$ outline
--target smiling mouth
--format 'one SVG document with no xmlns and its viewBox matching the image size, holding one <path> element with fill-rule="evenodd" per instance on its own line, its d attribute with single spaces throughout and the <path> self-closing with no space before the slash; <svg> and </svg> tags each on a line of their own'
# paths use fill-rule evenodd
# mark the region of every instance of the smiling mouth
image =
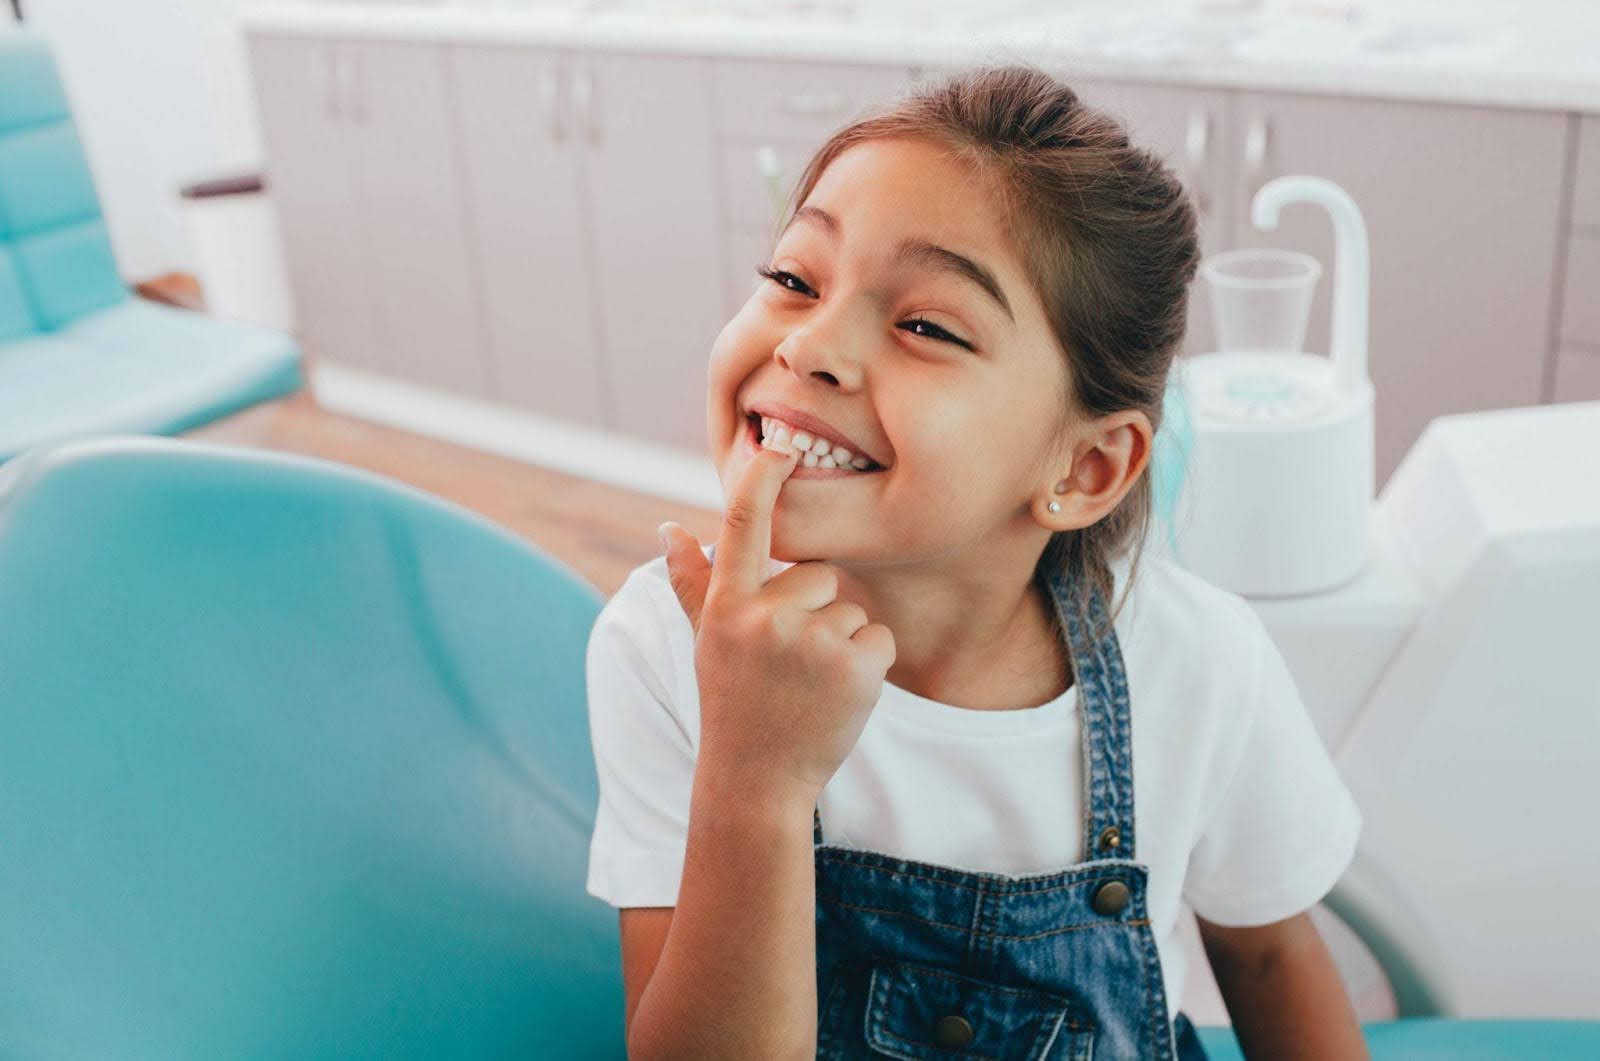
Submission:
<svg viewBox="0 0 1600 1061">
<path fill-rule="evenodd" d="M 859 469 L 848 466 L 828 466 L 819 462 L 830 459 L 808 452 L 790 473 L 790 478 L 855 478 L 884 471 L 886 467 L 862 456 L 869 462 L 867 467 Z M 762 416 L 758 413 L 746 414 L 746 438 L 749 445 L 756 450 L 774 448 L 763 444 Z"/>
</svg>

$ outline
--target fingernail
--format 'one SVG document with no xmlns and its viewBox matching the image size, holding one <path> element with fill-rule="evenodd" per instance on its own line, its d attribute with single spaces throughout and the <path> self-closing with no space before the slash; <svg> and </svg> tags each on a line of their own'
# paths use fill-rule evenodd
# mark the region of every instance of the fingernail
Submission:
<svg viewBox="0 0 1600 1061">
<path fill-rule="evenodd" d="M 670 550 L 670 538 L 668 532 L 668 527 L 671 526 L 671 520 L 660 524 L 657 529 L 658 534 L 664 549 Z"/>
</svg>

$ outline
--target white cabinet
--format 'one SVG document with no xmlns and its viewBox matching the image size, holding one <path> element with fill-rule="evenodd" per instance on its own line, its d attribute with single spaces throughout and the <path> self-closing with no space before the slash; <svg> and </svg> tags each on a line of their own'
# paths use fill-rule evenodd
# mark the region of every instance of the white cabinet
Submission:
<svg viewBox="0 0 1600 1061">
<path fill-rule="evenodd" d="M 719 279 L 724 273 L 717 208 L 714 151 L 707 101 L 706 60 L 697 57 L 592 53 L 573 53 L 573 137 L 582 142 L 583 187 L 580 205 L 589 223 L 593 249 L 594 301 L 618 430 L 702 455 L 707 449 L 706 405 L 708 354 L 727 317 Z"/>
<path fill-rule="evenodd" d="M 512 46 L 456 45 L 451 60 L 490 348 L 505 403 L 697 452 L 704 452 L 706 371 L 711 345 L 725 319 L 718 279 L 723 273 L 703 59 L 561 51 Z"/>
<path fill-rule="evenodd" d="M 347 83 L 353 72 L 346 43 L 258 36 L 251 39 L 250 53 L 258 95 L 259 117 L 271 161 L 267 179 L 280 221 L 300 343 L 314 356 L 376 371 L 384 367 L 370 272 L 367 264 L 356 153 Z"/>
<path fill-rule="evenodd" d="M 303 343 L 318 356 L 702 454 L 707 357 L 721 328 L 749 297 L 803 165 L 831 132 L 864 110 L 958 68 L 607 51 L 526 44 L 316 40 L 254 31 L 250 38 L 273 189 L 279 204 Z M 1600 280 L 1600 124 L 1556 112 L 1129 82 L 1057 71 L 1090 104 L 1122 119 L 1135 143 L 1160 153 L 1188 185 L 1198 207 L 1203 256 L 1238 247 L 1281 247 L 1315 254 L 1326 268 L 1311 307 L 1307 349 L 1327 352 L 1334 244 L 1327 215 L 1309 206 L 1287 209 L 1276 232 L 1258 232 L 1249 221 L 1250 199 L 1265 180 L 1292 173 L 1326 176 L 1354 195 L 1367 221 L 1371 253 L 1370 368 L 1377 391 L 1377 474 L 1380 487 L 1429 421 L 1440 415 L 1591 396 L 1600 382 L 1600 328 L 1591 291 Z M 1209 290 L 1196 278 L 1183 353 L 1204 353 L 1215 347 Z"/>
<path fill-rule="evenodd" d="M 482 353 L 473 268 L 465 239 L 458 162 L 445 103 L 441 46 L 398 42 L 324 41 L 257 36 L 250 41 L 263 129 L 271 161 L 268 178 L 277 197 L 290 261 L 299 335 L 309 350 L 327 359 L 385 372 L 419 383 L 476 396 L 493 394 Z"/>
<path fill-rule="evenodd" d="M 590 248 L 585 232 L 581 141 L 570 112 L 570 60 L 553 50 L 491 45 L 453 45 L 447 57 L 464 171 L 469 232 L 475 249 L 486 345 L 498 402 L 597 427 L 611 427 L 615 419 L 602 369 Z"/>
<path fill-rule="evenodd" d="M 1559 402 L 1600 400 L 1600 114 L 1573 119 L 1569 128 L 1573 166 L 1570 226 L 1565 234 L 1566 249 L 1562 259 L 1564 277 L 1559 291 L 1552 400 Z"/>
<path fill-rule="evenodd" d="M 358 77 L 357 117 L 369 261 L 391 367 L 410 380 L 476 396 L 493 397 L 494 391 L 485 366 L 476 297 L 476 273 L 467 249 L 461 182 L 450 119 L 445 106 L 443 48 L 432 44 L 361 42 L 355 49 Z"/>
</svg>

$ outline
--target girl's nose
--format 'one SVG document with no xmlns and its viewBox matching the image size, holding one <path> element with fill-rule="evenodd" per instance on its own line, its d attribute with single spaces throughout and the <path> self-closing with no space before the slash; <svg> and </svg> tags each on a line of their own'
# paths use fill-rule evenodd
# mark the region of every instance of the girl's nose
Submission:
<svg viewBox="0 0 1600 1061">
<path fill-rule="evenodd" d="M 789 370 L 799 376 L 814 377 L 847 391 L 858 389 L 863 380 L 866 344 L 859 330 L 853 329 L 835 315 L 831 319 L 819 311 L 802 326 L 792 331 L 775 349 L 774 357 Z"/>
</svg>

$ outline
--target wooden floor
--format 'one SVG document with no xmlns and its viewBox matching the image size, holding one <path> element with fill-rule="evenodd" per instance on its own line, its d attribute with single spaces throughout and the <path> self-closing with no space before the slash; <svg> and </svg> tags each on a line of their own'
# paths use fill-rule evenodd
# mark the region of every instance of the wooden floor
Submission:
<svg viewBox="0 0 1600 1061">
<path fill-rule="evenodd" d="M 397 479 L 478 512 L 570 565 L 609 598 L 632 568 L 662 552 L 655 528 L 664 520 L 673 519 L 707 543 L 715 540 L 721 514 L 640 494 L 397 429 L 333 413 L 318 406 L 309 388 L 289 398 L 263 404 L 184 434 L 185 438 L 309 455 L 349 465 Z"/>
</svg>

